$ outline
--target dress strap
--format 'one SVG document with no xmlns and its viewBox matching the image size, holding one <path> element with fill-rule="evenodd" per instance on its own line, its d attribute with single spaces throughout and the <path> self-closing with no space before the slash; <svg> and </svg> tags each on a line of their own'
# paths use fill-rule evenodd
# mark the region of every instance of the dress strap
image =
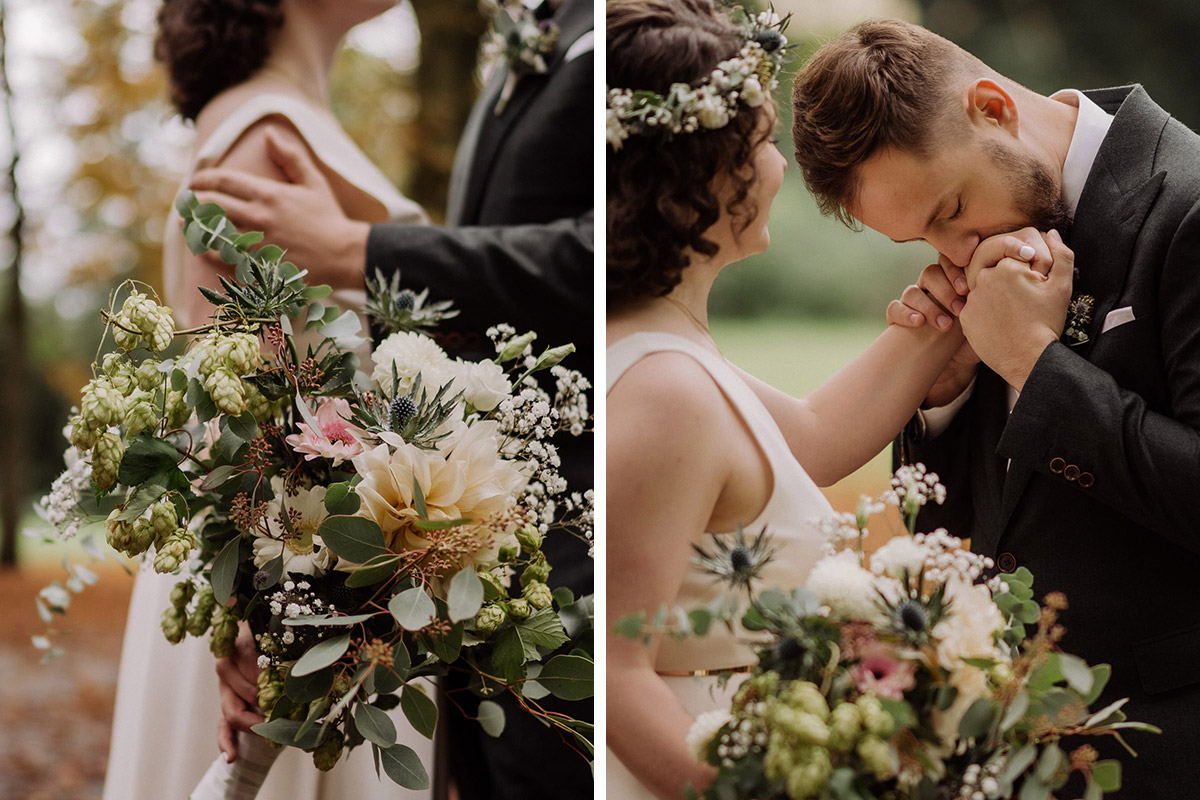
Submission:
<svg viewBox="0 0 1200 800">
<path fill-rule="evenodd" d="M 669 351 L 680 352 L 693 358 L 706 370 L 734 408 L 745 421 L 767 458 L 777 481 L 784 473 L 785 465 L 796 465 L 795 458 L 787 444 L 778 425 L 752 389 L 723 357 L 685 338 L 665 332 L 638 332 L 625 337 L 609 346 L 606 351 L 607 392 L 611 390 L 623 374 L 635 364 L 652 353 Z"/>
<path fill-rule="evenodd" d="M 419 205 L 399 192 L 383 174 L 361 151 L 335 121 L 324 112 L 299 99 L 283 94 L 255 94 L 226 117 L 200 147 L 196 155 L 196 169 L 221 159 L 246 130 L 266 117 L 277 115 L 284 117 L 294 125 L 318 159 L 343 179 L 383 205 L 392 221 L 408 223 L 425 223 L 427 218 Z"/>
</svg>

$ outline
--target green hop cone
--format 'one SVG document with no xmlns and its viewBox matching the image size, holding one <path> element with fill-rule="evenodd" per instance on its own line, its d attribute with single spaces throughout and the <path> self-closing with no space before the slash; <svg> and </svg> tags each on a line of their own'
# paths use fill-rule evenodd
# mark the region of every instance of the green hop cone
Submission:
<svg viewBox="0 0 1200 800">
<path fill-rule="evenodd" d="M 184 392 L 180 391 L 171 391 L 166 395 L 165 408 L 168 424 L 171 428 L 176 428 L 184 424 L 190 415 L 190 411 L 185 398 Z"/>
<path fill-rule="evenodd" d="M 124 445 L 118 434 L 111 432 L 106 432 L 100 435 L 92 451 L 92 478 L 98 486 L 106 490 L 111 488 L 116 483 L 120 464 L 124 454 Z"/>
<path fill-rule="evenodd" d="M 215 404 L 220 411 L 231 416 L 240 416 L 246 409 L 246 398 L 242 382 L 238 376 L 225 367 L 219 367 L 205 379 L 205 387 L 209 392 Z"/>
<path fill-rule="evenodd" d="M 216 334 L 211 334 L 197 341 L 192 350 L 192 355 L 197 361 L 197 370 L 202 378 L 207 378 L 219 367 L 224 364 L 216 349 Z"/>
<path fill-rule="evenodd" d="M 179 527 L 174 503 L 169 500 L 164 499 L 158 501 L 151 506 L 149 521 L 153 531 L 155 543 L 165 543 L 168 539 Z"/>
<path fill-rule="evenodd" d="M 493 600 L 497 598 L 507 596 L 507 588 L 503 580 L 491 570 L 483 569 L 478 569 L 477 574 L 484 585 L 485 596 L 485 600 Z"/>
<path fill-rule="evenodd" d="M 152 359 L 145 359 L 137 368 L 134 372 L 134 377 L 138 387 L 145 392 L 151 392 L 162 386 L 165 375 L 158 370 L 159 362 Z"/>
<path fill-rule="evenodd" d="M 111 378 L 124 368 L 127 359 L 122 354 L 111 352 L 104 355 L 101 361 L 101 370 L 103 374 Z"/>
<path fill-rule="evenodd" d="M 509 616 L 518 621 L 522 621 L 529 618 L 533 612 L 533 608 L 530 602 L 522 598 L 509 601 L 507 605 L 507 612 Z"/>
<path fill-rule="evenodd" d="M 847 752 L 852 749 L 862 734 L 863 730 L 861 712 L 855 704 L 847 702 L 840 704 L 832 709 L 829 726 L 829 746 L 838 751 Z"/>
<path fill-rule="evenodd" d="M 503 545 L 498 552 L 498 561 L 502 564 L 510 564 L 516 561 L 520 555 L 520 550 L 519 545 Z"/>
<path fill-rule="evenodd" d="M 257 338 L 253 335 L 248 333 L 234 333 L 222 338 L 217 345 L 217 350 L 224 365 L 234 373 L 239 376 L 247 375 L 256 369 L 260 361 L 261 351 Z"/>
<path fill-rule="evenodd" d="M 855 702 L 862 713 L 863 725 L 867 732 L 876 736 L 885 738 L 891 735 L 894 730 L 894 720 L 883 708 L 878 699 L 872 695 L 862 695 Z"/>
<path fill-rule="evenodd" d="M 800 743 L 809 745 L 824 746 L 828 743 L 829 731 L 825 723 L 816 715 L 784 705 L 776 705 L 769 713 L 769 722 L 778 730 L 782 731 L 794 740 Z"/>
<path fill-rule="evenodd" d="M 159 307 L 156 321 L 153 329 L 146 333 L 148 349 L 157 352 L 162 352 L 169 347 L 174 337 L 176 328 L 170 307 Z"/>
<path fill-rule="evenodd" d="M 132 323 L 130 327 L 135 328 L 145 335 L 149 335 L 153 331 L 158 319 L 158 304 L 146 295 L 134 290 L 125 300 L 120 313 Z"/>
<path fill-rule="evenodd" d="M 781 703 L 816 716 L 823 721 L 828 719 L 830 713 L 827 701 L 817 686 L 811 682 L 795 680 L 791 682 L 779 692 L 778 698 Z"/>
<path fill-rule="evenodd" d="M 205 585 L 197 592 L 195 606 L 188 615 L 186 626 L 189 634 L 198 637 L 203 635 L 208 629 L 211 624 L 216 603 L 211 586 Z"/>
<path fill-rule="evenodd" d="M 126 430 L 128 436 L 132 437 L 155 427 L 160 419 L 158 413 L 151 403 L 146 400 L 139 400 L 130 408 L 125 420 Z"/>
<path fill-rule="evenodd" d="M 832 764 L 827 751 L 822 748 L 812 747 L 802 749 L 802 754 L 787 776 L 787 796 L 792 800 L 803 800 L 820 796 L 823 792 L 832 771 Z"/>
<path fill-rule="evenodd" d="M 270 420 L 276 412 L 276 406 L 262 394 L 255 385 L 247 381 L 242 381 L 242 385 L 245 395 L 247 409 L 258 423 L 262 424 Z"/>
<path fill-rule="evenodd" d="M 87 424 L 81 415 L 75 415 L 69 421 L 70 429 L 69 438 L 72 445 L 81 451 L 87 451 L 94 447 L 100 435 L 101 431 Z"/>
<path fill-rule="evenodd" d="M 182 641 L 186 634 L 186 617 L 183 611 L 173 607 L 165 610 L 161 618 L 160 626 L 165 637 L 172 644 L 177 644 Z"/>
<path fill-rule="evenodd" d="M 540 610 L 550 607 L 553 601 L 553 596 L 550 589 L 546 583 L 531 583 L 525 587 L 523 594 L 524 598 L 536 609 Z"/>
<path fill-rule="evenodd" d="M 484 605 L 476 615 L 474 621 L 474 628 L 482 637 L 487 638 L 506 620 L 506 612 L 496 604 Z"/>
<path fill-rule="evenodd" d="M 170 600 L 171 604 L 174 608 L 182 610 L 188 605 L 196 590 L 194 583 L 190 580 L 177 582 L 170 592 Z"/>
<path fill-rule="evenodd" d="M 106 525 L 106 542 L 116 551 L 132 555 L 131 551 L 133 546 L 133 525 L 129 522 L 117 518 L 121 512 L 120 509 L 114 509 L 108 517 Z"/>
<path fill-rule="evenodd" d="M 195 537 L 188 531 L 184 529 L 175 529 L 159 547 L 153 563 L 154 570 L 161 574 L 167 574 L 175 572 L 188 558 L 196 543 Z"/>
<path fill-rule="evenodd" d="M 527 552 L 531 553 L 535 553 L 540 550 L 544 537 L 540 531 L 534 526 L 530 525 L 526 525 L 518 529 L 515 535 L 522 548 Z"/>
<path fill-rule="evenodd" d="M 783 731 L 775 730 L 770 735 L 767 749 L 763 764 L 764 773 L 768 780 L 774 782 L 783 779 L 792 769 L 795 764 L 795 750 L 790 739 Z"/>
<path fill-rule="evenodd" d="M 125 351 L 130 351 L 138 347 L 141 341 L 141 336 L 136 325 L 128 315 L 123 310 L 113 321 L 112 331 L 114 340 L 118 347 Z"/>
<path fill-rule="evenodd" d="M 545 583 L 549 576 L 551 568 L 543 554 L 538 553 L 536 557 L 525 567 L 521 574 L 520 583 L 524 587 L 534 583 Z"/>
<path fill-rule="evenodd" d="M 126 412 L 126 402 L 123 394 L 115 388 L 108 379 L 94 379 L 85 387 L 81 400 L 81 415 L 88 426 L 94 429 L 101 429 L 108 426 L 120 424 L 123 420 Z"/>
<path fill-rule="evenodd" d="M 237 634 L 237 619 L 229 609 L 223 606 L 215 606 L 212 618 L 212 629 L 210 635 L 210 650 L 215 657 L 220 658 L 231 656 L 234 651 L 234 646 Z"/>
<path fill-rule="evenodd" d="M 343 734 L 339 731 L 333 730 L 313 752 L 313 761 L 316 768 L 322 771 L 330 771 L 336 764 L 344 749 Z"/>
<path fill-rule="evenodd" d="M 131 547 L 127 554 L 132 555 L 139 555 L 145 552 L 155 542 L 154 533 L 148 519 L 140 518 L 134 522 L 133 526 Z"/>
<path fill-rule="evenodd" d="M 129 404 L 129 399 L 137 389 L 136 373 L 127 360 L 122 360 L 118 367 L 108 378 L 109 385 L 127 400 L 126 408 Z"/>
<path fill-rule="evenodd" d="M 896 769 L 895 760 L 890 746 L 881 738 L 869 735 L 863 738 L 856 747 L 856 752 L 864 765 L 880 781 L 886 780 L 894 775 Z"/>
</svg>

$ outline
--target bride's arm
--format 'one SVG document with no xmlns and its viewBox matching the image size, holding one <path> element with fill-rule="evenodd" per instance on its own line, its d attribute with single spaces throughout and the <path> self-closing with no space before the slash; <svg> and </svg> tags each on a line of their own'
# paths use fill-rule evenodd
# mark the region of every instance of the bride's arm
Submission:
<svg viewBox="0 0 1200 800">
<path fill-rule="evenodd" d="M 803 399 L 797 399 L 743 372 L 744 376 L 779 425 L 794 455 L 818 485 L 829 486 L 860 467 L 886 447 L 913 415 L 953 355 L 964 342 L 957 320 L 950 331 L 943 333 L 928 325 L 915 329 L 892 325 L 833 377 Z"/>
<path fill-rule="evenodd" d="M 656 354 L 631 367 L 607 395 L 606 603 L 610 628 L 607 635 L 607 745 L 632 773 L 659 798 L 679 800 L 688 784 L 700 791 L 716 776 L 714 770 L 693 760 L 684 742 L 693 718 L 654 670 L 657 639 L 648 644 L 612 632 L 611 623 L 640 610 L 652 616 L 659 607 L 672 604 L 691 561 L 690 543 L 706 528 L 714 506 L 726 483 L 729 461 L 721 455 L 721 439 L 730 433 L 718 410 L 725 403 L 717 388 L 699 366 L 682 354 Z"/>
</svg>

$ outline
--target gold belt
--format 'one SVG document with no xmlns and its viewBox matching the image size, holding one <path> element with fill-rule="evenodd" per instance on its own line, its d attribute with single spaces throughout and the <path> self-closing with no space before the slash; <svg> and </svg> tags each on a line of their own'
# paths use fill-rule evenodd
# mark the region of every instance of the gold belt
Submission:
<svg viewBox="0 0 1200 800">
<path fill-rule="evenodd" d="M 754 664 L 752 664 L 721 668 L 711 668 L 691 670 L 676 671 L 664 670 L 656 670 L 657 675 L 663 677 L 710 677 L 728 673 L 747 673 L 753 670 Z"/>
</svg>

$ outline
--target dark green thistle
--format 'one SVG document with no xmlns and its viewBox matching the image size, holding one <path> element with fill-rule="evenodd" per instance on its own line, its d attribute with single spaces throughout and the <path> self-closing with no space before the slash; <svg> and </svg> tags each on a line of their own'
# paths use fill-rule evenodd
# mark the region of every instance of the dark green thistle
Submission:
<svg viewBox="0 0 1200 800">
<path fill-rule="evenodd" d="M 376 270 L 374 278 L 366 277 L 365 282 L 368 295 L 366 313 L 373 323 L 387 335 L 398 332 L 423 332 L 433 328 L 444 320 L 457 316 L 459 312 L 453 309 L 450 301 L 428 302 L 428 288 L 419 292 L 401 288 L 401 277 L 399 271 L 395 272 L 388 279 L 381 270 Z"/>
</svg>

